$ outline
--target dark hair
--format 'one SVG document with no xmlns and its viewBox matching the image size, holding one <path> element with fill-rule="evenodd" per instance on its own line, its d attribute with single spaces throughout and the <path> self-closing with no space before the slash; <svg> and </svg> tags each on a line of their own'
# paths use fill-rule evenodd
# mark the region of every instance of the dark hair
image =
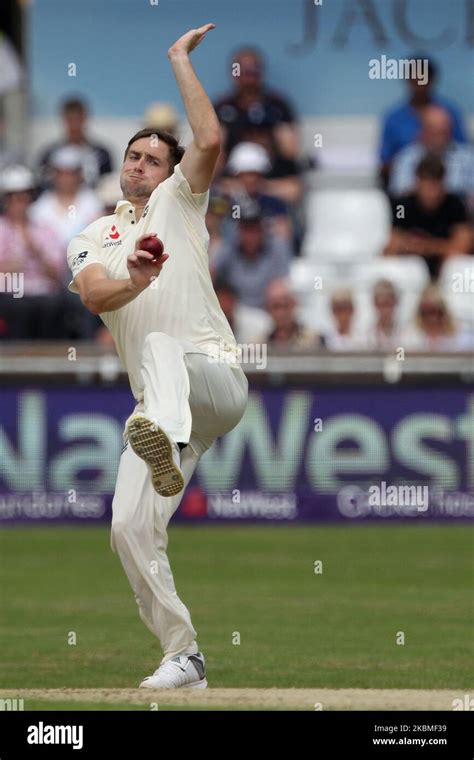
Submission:
<svg viewBox="0 0 474 760">
<path fill-rule="evenodd" d="M 180 146 L 178 141 L 170 132 L 154 128 L 148 127 L 140 130 L 130 139 L 127 145 L 124 156 L 124 160 L 126 159 L 130 146 L 139 139 L 155 137 L 167 144 L 169 148 L 169 154 L 168 158 L 170 171 L 170 176 L 173 172 L 174 166 L 180 162 L 185 152 L 184 148 Z"/>
<path fill-rule="evenodd" d="M 427 153 L 417 165 L 415 174 L 417 178 L 424 179 L 429 179 L 441 181 L 443 180 L 446 172 L 446 170 L 442 160 L 436 153 Z"/>
<path fill-rule="evenodd" d="M 61 113 L 65 114 L 72 111 L 80 111 L 84 113 L 88 113 L 88 108 L 87 104 L 84 100 L 79 97 L 72 97 L 64 100 L 61 105 Z"/>
</svg>

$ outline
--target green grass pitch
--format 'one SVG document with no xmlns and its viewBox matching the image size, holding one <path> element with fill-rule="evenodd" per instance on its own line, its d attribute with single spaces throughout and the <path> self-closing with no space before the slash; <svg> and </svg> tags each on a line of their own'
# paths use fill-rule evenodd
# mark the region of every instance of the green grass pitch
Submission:
<svg viewBox="0 0 474 760">
<path fill-rule="evenodd" d="M 170 524 L 169 554 L 178 592 L 190 610 L 200 646 L 206 657 L 210 687 L 468 689 L 472 682 L 472 625 L 473 535 L 471 526 L 456 524 L 324 526 L 268 525 L 182 526 Z M 133 688 L 159 665 L 161 646 L 138 618 L 138 609 L 118 557 L 110 551 L 108 527 L 3 527 L 0 536 L 0 665 L 2 689 L 99 688 Z M 71 632 L 77 637 L 75 646 L 67 642 Z M 397 634 L 404 633 L 405 644 L 397 644 Z M 315 573 L 316 561 L 322 561 L 322 573 Z"/>
</svg>

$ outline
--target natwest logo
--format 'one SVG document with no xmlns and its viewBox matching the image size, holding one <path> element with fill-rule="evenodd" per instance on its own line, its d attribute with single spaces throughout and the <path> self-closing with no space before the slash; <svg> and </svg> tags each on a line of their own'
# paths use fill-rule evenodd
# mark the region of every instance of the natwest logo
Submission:
<svg viewBox="0 0 474 760">
<path fill-rule="evenodd" d="M 113 225 L 107 237 L 107 239 L 117 240 L 120 236 L 120 232 L 118 230 L 115 225 Z"/>
<path fill-rule="evenodd" d="M 102 243 L 102 248 L 107 248 L 116 246 L 122 244 L 122 240 L 118 238 L 120 238 L 120 233 L 114 224 L 105 238 L 105 242 Z"/>
</svg>

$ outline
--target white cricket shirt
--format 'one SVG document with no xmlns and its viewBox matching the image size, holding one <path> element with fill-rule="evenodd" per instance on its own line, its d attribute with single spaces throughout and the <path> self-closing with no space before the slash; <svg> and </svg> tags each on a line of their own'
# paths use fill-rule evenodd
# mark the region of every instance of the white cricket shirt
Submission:
<svg viewBox="0 0 474 760">
<path fill-rule="evenodd" d="M 188 340 L 213 357 L 219 356 L 233 366 L 238 366 L 239 353 L 234 335 L 217 299 L 209 272 L 208 255 L 209 234 L 204 220 L 209 200 L 209 191 L 198 194 L 193 193 L 178 164 L 171 175 L 153 191 L 140 219 L 136 220 L 134 206 L 127 200 L 118 201 L 114 215 L 102 217 L 91 224 L 79 235 L 73 238 L 68 246 L 67 257 L 73 278 L 90 264 L 99 263 L 104 267 L 110 279 L 128 279 L 127 256 L 134 251 L 136 239 L 154 231 L 164 243 L 164 250 L 170 257 L 165 263 L 158 278 L 130 303 L 117 310 L 100 314 L 102 320 L 112 333 L 119 356 L 127 371 L 134 397 L 139 401 L 143 394 L 143 383 L 140 370 L 144 340 L 148 333 L 158 331 L 175 338 Z M 79 293 L 73 279 L 69 285 L 71 291 Z"/>
</svg>

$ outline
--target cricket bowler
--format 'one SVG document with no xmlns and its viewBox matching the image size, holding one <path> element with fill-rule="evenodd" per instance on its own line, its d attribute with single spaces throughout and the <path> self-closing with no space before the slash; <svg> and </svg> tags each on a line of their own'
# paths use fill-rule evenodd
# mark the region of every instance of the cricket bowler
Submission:
<svg viewBox="0 0 474 760">
<path fill-rule="evenodd" d="M 92 313 L 100 316 L 113 335 L 119 356 L 127 371 L 136 406 L 126 425 L 112 508 L 111 545 L 120 558 L 136 598 L 141 619 L 161 643 L 164 655 L 157 670 L 139 685 L 146 688 L 207 687 L 204 657 L 198 646 L 189 611 L 177 595 L 167 555 L 167 527 L 200 458 L 218 437 L 233 429 L 242 418 L 247 404 L 248 382 L 239 362 L 239 351 L 231 329 L 219 305 L 210 277 L 207 253 L 209 236 L 205 223 L 210 185 L 221 145 L 218 118 L 190 62 L 189 54 L 216 25 L 210 23 L 186 33 L 167 52 L 176 78 L 194 138 L 185 151 L 169 133 L 148 129 L 139 131 L 128 142 L 121 174 L 122 199 L 117 203 L 114 214 L 97 219 L 69 243 L 67 256 L 73 279 L 69 287 Z"/>
</svg>

